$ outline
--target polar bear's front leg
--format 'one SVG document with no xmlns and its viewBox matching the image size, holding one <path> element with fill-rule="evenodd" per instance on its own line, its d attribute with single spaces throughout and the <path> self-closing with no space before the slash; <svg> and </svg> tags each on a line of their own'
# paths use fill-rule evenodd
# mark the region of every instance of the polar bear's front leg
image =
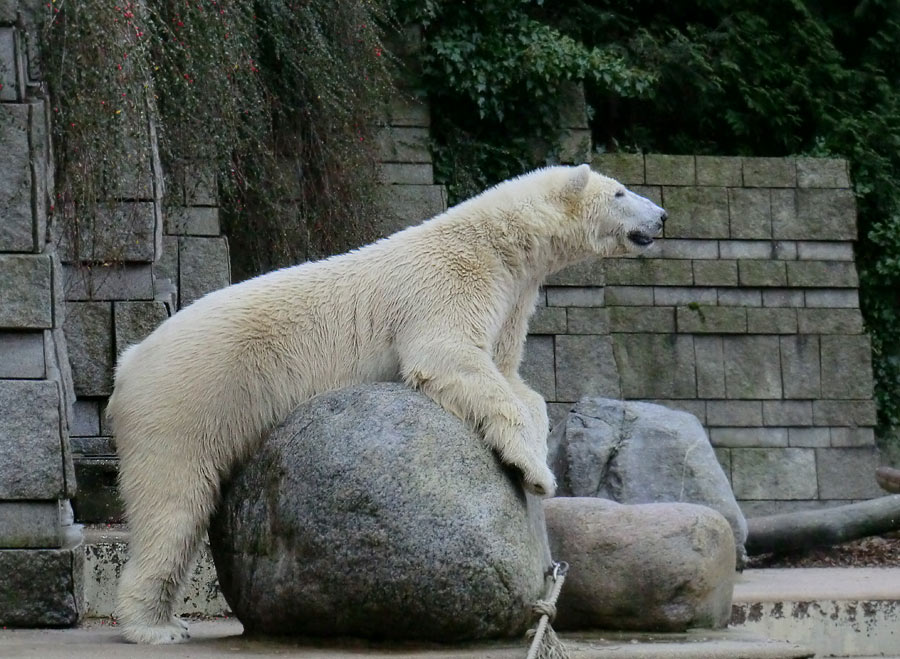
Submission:
<svg viewBox="0 0 900 659">
<path fill-rule="evenodd" d="M 529 408 L 516 394 L 507 379 L 502 375 L 486 352 L 474 346 L 444 341 L 409 346 L 406 355 L 401 355 L 401 371 L 407 384 L 420 389 L 444 408 L 472 424 L 481 431 L 485 440 L 499 455 L 502 461 L 520 470 L 526 488 L 538 495 L 551 496 L 555 493 L 555 477 L 547 465 L 546 432 L 546 420 L 538 427 Z"/>
</svg>

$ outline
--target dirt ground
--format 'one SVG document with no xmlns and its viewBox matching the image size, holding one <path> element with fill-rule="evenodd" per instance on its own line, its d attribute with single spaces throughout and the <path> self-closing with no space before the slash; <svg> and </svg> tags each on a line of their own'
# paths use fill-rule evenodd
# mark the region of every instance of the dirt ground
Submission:
<svg viewBox="0 0 900 659">
<path fill-rule="evenodd" d="M 893 534 L 886 537 L 876 536 L 829 547 L 820 547 L 796 554 L 767 554 L 751 557 L 748 563 L 747 568 L 826 567 L 900 567 L 900 536 Z"/>
</svg>

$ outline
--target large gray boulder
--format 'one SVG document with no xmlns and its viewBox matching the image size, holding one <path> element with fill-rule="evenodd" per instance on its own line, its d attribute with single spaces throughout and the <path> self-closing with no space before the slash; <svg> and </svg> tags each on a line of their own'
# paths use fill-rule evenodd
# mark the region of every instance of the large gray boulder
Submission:
<svg viewBox="0 0 900 659">
<path fill-rule="evenodd" d="M 547 527 L 554 556 L 569 563 L 570 569 L 557 605 L 558 615 L 554 626 L 561 630 L 596 628 L 639 631 L 678 632 L 693 628 L 723 628 L 729 623 L 735 574 L 735 547 L 730 527 L 721 515 L 708 507 L 679 503 L 624 505 L 603 499 L 574 497 L 550 499 L 544 502 Z"/>
<path fill-rule="evenodd" d="M 690 414 L 653 404 L 602 398 L 585 397 L 575 404 L 565 419 L 556 425 L 549 439 L 549 460 L 558 482 L 558 496 L 599 497 L 626 504 L 681 502 L 705 505 L 721 513 L 733 529 L 739 567 L 744 563 L 747 522 L 735 499 L 731 486 L 698 419 Z"/>
<path fill-rule="evenodd" d="M 326 394 L 305 403 L 267 437 L 261 448 L 230 482 L 209 534 L 223 595 L 247 631 L 262 633 L 451 641 L 520 635 L 534 622 L 530 606 L 544 594 L 544 575 L 550 560 L 540 501 L 526 496 L 516 476 L 506 469 L 473 431 L 426 397 L 396 383 L 359 386 Z"/>
</svg>

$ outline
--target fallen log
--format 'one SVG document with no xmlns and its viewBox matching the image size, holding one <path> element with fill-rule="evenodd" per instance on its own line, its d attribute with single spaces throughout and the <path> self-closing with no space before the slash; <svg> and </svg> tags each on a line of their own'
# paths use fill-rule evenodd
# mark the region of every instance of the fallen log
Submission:
<svg viewBox="0 0 900 659">
<path fill-rule="evenodd" d="M 900 493 L 848 505 L 752 518 L 748 518 L 748 536 L 745 549 L 749 555 L 798 552 L 818 546 L 829 546 L 900 529 Z"/>
</svg>

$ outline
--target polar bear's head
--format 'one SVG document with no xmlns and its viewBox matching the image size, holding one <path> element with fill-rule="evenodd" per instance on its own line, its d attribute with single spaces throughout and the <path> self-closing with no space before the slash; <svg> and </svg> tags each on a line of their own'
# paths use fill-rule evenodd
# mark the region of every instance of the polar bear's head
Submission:
<svg viewBox="0 0 900 659">
<path fill-rule="evenodd" d="M 586 248 L 592 253 L 603 256 L 614 256 L 639 253 L 645 250 L 661 232 L 668 215 L 664 210 L 649 200 L 629 190 L 617 181 L 592 171 L 587 164 L 568 169 L 563 194 L 582 229 Z"/>
</svg>

